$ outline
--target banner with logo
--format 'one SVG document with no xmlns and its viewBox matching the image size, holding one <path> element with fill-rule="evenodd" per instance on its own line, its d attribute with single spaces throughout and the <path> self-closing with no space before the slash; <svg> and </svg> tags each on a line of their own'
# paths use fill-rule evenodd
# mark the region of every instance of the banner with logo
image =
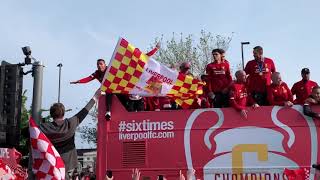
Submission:
<svg viewBox="0 0 320 180">
<path fill-rule="evenodd" d="M 231 108 L 215 108 L 188 110 L 149 112 L 140 112 L 128 113 L 121 105 L 115 98 L 115 104 L 112 108 L 113 118 L 110 122 L 103 121 L 104 109 L 99 109 L 99 115 L 101 119 L 98 123 L 98 158 L 107 159 L 103 162 L 99 162 L 98 167 L 103 172 L 104 168 L 120 170 L 113 173 L 122 179 L 131 178 L 128 169 L 138 167 L 142 169 L 141 174 L 155 180 L 158 174 L 166 175 L 168 180 L 179 178 L 179 169 L 185 173 L 187 169 L 196 169 L 196 178 L 207 180 L 261 179 L 268 180 L 289 180 L 288 173 L 284 172 L 286 168 L 292 170 L 303 169 L 306 177 L 316 179 L 315 170 L 311 169 L 311 165 L 319 162 L 319 140 L 320 136 L 319 130 L 320 122 L 304 115 L 302 106 L 296 105 L 292 107 L 268 106 L 255 109 L 248 108 L 248 119 L 243 119 L 239 112 Z M 314 111 L 320 111 L 320 107 L 314 107 Z M 99 107 L 104 107 L 101 103 Z"/>
<path fill-rule="evenodd" d="M 202 88 L 203 84 L 200 80 L 179 73 L 175 70 L 169 68 L 153 59 L 153 58 L 146 55 L 122 38 L 120 38 L 115 49 L 102 84 L 101 90 L 111 93 L 134 94 L 144 96 L 167 96 L 175 98 L 177 103 L 184 107 L 186 107 L 192 104 L 194 99 L 197 94 L 202 94 Z"/>
</svg>

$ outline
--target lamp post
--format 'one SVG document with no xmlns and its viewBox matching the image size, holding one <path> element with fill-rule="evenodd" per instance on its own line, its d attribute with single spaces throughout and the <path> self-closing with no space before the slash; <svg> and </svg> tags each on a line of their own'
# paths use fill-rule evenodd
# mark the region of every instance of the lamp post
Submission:
<svg viewBox="0 0 320 180">
<path fill-rule="evenodd" d="M 241 46 L 242 60 L 242 67 L 244 71 L 244 56 L 243 49 L 243 45 L 248 45 L 251 43 L 249 42 L 241 42 Z"/>
<path fill-rule="evenodd" d="M 59 80 L 58 93 L 58 103 L 60 103 L 60 97 L 61 83 L 61 69 L 63 65 L 61 64 L 63 63 L 60 63 L 56 66 L 59 67 Z"/>
</svg>

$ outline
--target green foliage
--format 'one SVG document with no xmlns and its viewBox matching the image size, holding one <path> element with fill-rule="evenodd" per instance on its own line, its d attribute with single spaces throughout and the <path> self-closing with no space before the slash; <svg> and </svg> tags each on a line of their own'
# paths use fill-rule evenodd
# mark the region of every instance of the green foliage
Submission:
<svg viewBox="0 0 320 180">
<path fill-rule="evenodd" d="M 172 38 L 163 42 L 164 37 L 156 38 L 155 45 L 159 40 L 162 44 L 161 48 L 159 49 L 159 53 L 155 54 L 155 59 L 167 65 L 167 66 L 174 67 L 178 68 L 182 62 L 191 62 L 191 71 L 195 76 L 199 76 L 205 72 L 205 66 L 212 61 L 211 51 L 216 48 L 220 48 L 225 50 L 227 50 L 232 39 L 232 34 L 230 37 L 226 37 L 219 35 L 213 36 L 212 33 L 201 30 L 200 37 L 196 41 L 192 34 L 185 36 L 181 33 L 178 37 L 174 32 Z"/>
<path fill-rule="evenodd" d="M 26 107 L 27 98 L 26 94 L 27 90 L 24 90 L 24 91 L 22 95 L 21 115 L 20 127 L 21 133 L 20 140 L 19 144 L 18 151 L 22 153 L 22 155 L 27 155 L 29 152 L 29 147 L 28 143 L 29 141 L 29 128 L 28 130 L 29 124 L 29 117 L 31 114 L 31 108 L 28 110 Z"/>
<path fill-rule="evenodd" d="M 88 127 L 84 126 L 80 128 L 79 129 L 78 131 L 82 134 L 80 135 L 83 140 L 89 143 L 91 143 L 96 144 L 97 142 L 97 128 L 95 127 Z"/>
<path fill-rule="evenodd" d="M 95 127 L 91 127 L 83 126 L 78 128 L 78 132 L 80 133 L 80 137 L 85 141 L 90 144 L 91 143 L 93 143 L 95 146 L 97 142 L 97 132 L 98 112 L 98 108 L 96 104 L 91 111 L 90 111 L 88 115 L 90 116 L 93 122 L 93 126 Z"/>
<path fill-rule="evenodd" d="M 31 109 L 27 110 L 26 105 L 27 99 L 26 94 L 27 90 L 24 90 L 23 94 L 22 95 L 22 99 L 21 114 L 21 120 L 20 129 L 22 129 L 26 127 L 28 127 L 28 120 L 31 113 Z"/>
</svg>

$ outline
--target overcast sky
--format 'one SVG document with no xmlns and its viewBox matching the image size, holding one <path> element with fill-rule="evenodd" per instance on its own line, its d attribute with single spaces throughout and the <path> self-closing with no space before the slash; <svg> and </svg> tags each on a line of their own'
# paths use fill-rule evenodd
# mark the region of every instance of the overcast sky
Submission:
<svg viewBox="0 0 320 180">
<path fill-rule="evenodd" d="M 109 61 L 117 41 L 120 36 L 125 38 L 141 50 L 147 51 L 155 38 L 163 34 L 165 39 L 171 38 L 172 32 L 190 34 L 199 37 L 201 29 L 217 34 L 228 36 L 234 32 L 233 38 L 226 56 L 233 65 L 241 62 L 241 56 L 240 41 L 250 41 L 250 45 L 245 47 L 245 60 L 252 59 L 252 48 L 257 45 L 263 46 L 265 56 L 274 59 L 277 70 L 281 72 L 284 81 L 291 87 L 295 81 L 300 80 L 300 70 L 304 67 L 309 67 L 311 71 L 311 76 L 313 80 L 320 82 L 319 59 L 320 25 L 320 1 L 314 0 L 229 0 L 225 1 L 207 0 L 190 1 L 186 0 L 167 0 L 149 1 L 145 0 L 125 1 L 90 1 L 86 0 L 68 1 L 58 0 L 54 1 L 32 0 L 27 1 L 9 0 L 2 0 L 0 4 L 0 60 L 5 60 L 12 63 L 23 62 L 24 56 L 20 47 L 28 45 L 32 48 L 32 55 L 39 60 L 46 66 L 44 70 L 43 109 L 49 108 L 51 104 L 57 101 L 58 85 L 58 71 L 57 64 L 63 63 L 61 98 L 66 107 L 73 109 L 69 116 L 76 113 L 88 101 L 99 86 L 97 81 L 88 84 L 76 85 L 70 85 L 69 82 L 90 75 L 96 68 L 96 59 L 101 58 Z M 28 90 L 29 101 L 32 97 L 32 79 L 29 74 L 24 80 L 24 88 Z M 77 148 L 87 147 L 78 140 Z M 83 124 L 87 125 L 91 120 L 87 118 Z"/>
</svg>

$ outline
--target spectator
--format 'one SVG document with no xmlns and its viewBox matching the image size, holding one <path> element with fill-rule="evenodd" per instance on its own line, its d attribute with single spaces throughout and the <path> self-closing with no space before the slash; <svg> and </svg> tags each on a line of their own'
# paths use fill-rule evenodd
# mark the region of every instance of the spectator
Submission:
<svg viewBox="0 0 320 180">
<path fill-rule="evenodd" d="M 111 172 L 111 170 L 107 170 L 105 178 L 105 180 L 113 180 L 112 170 Z"/>
<path fill-rule="evenodd" d="M 178 70 L 176 68 L 176 64 L 172 62 L 172 63 L 166 65 L 171 69 L 174 70 Z"/>
<path fill-rule="evenodd" d="M 179 172 L 179 180 L 186 180 L 186 179 L 181 170 Z"/>
<path fill-rule="evenodd" d="M 140 174 L 141 174 L 139 170 L 136 168 L 137 169 L 132 169 L 132 180 L 139 180 L 140 178 Z"/>
<path fill-rule="evenodd" d="M 227 61 L 226 57 L 226 53 L 224 49 L 219 49 L 221 56 L 222 61 Z"/>
<path fill-rule="evenodd" d="M 214 107 L 219 108 L 224 107 L 228 107 L 228 98 L 229 88 L 231 84 L 232 80 L 232 76 L 231 78 L 229 63 L 225 60 L 222 59 L 221 49 L 213 49 L 212 52 L 213 58 L 213 62 L 207 65 L 206 68 L 206 72 L 208 75 L 208 87 L 209 91 L 208 96 L 210 100 L 211 98 L 211 103 Z"/>
<path fill-rule="evenodd" d="M 294 100 L 294 104 L 303 104 L 305 101 L 310 95 L 312 91 L 313 87 L 315 87 L 319 85 L 315 82 L 310 80 L 310 70 L 307 68 L 303 68 L 301 71 L 302 80 L 298 82 L 295 83 L 292 88 L 291 91 L 293 95 L 296 95 L 296 99 Z"/>
<path fill-rule="evenodd" d="M 174 98 L 166 97 L 159 97 L 159 100 L 161 109 L 167 110 L 171 109 L 173 110 L 178 109 L 182 109 L 182 107 L 181 107 L 175 102 Z M 182 62 L 179 67 L 179 73 L 185 75 L 192 76 L 193 78 L 193 75 L 190 70 L 191 68 L 191 64 L 188 62 Z"/>
<path fill-rule="evenodd" d="M 179 73 L 186 75 L 190 75 L 193 76 L 191 72 L 190 73 L 191 64 L 188 62 L 184 62 L 180 64 L 182 65 L 179 66 L 179 71 L 180 69 Z"/>
<path fill-rule="evenodd" d="M 179 180 L 193 180 L 195 177 L 195 171 L 193 168 L 192 170 L 188 170 L 187 173 L 187 177 L 186 179 L 182 172 L 180 169 L 179 176 Z M 196 179 L 199 180 L 201 179 Z"/>
<path fill-rule="evenodd" d="M 274 72 L 272 75 L 272 83 L 267 89 L 267 94 L 268 100 L 270 105 L 289 106 L 292 106 L 293 104 L 293 97 L 291 92 L 286 83 L 282 81 L 281 76 L 279 72 Z"/>
<path fill-rule="evenodd" d="M 315 169 L 315 179 L 320 179 L 320 164 L 316 163 L 318 164 L 313 164 L 312 167 L 313 168 Z"/>
<path fill-rule="evenodd" d="M 303 107 L 303 111 L 305 115 L 315 118 L 319 119 L 320 117 L 320 113 L 319 113 L 312 111 L 311 106 L 314 105 L 319 105 L 320 103 L 320 87 L 318 86 L 317 86 L 313 88 L 312 91 L 311 95 L 306 99 Z"/>
<path fill-rule="evenodd" d="M 201 80 L 201 81 L 206 83 L 203 87 L 203 94 L 199 95 L 199 97 L 201 100 L 201 108 L 208 108 L 210 107 L 210 103 L 208 97 L 208 82 L 207 78 L 208 79 L 207 75 L 204 74 L 200 76 Z"/>
<path fill-rule="evenodd" d="M 253 107 L 259 107 L 259 105 L 253 102 L 252 98 L 250 96 L 248 97 L 247 87 L 246 82 L 246 75 L 245 71 L 241 70 L 240 70 L 235 73 L 236 78 L 236 82 L 234 83 L 233 84 L 230 91 L 230 100 L 229 102 L 230 104 L 235 110 L 240 111 L 241 115 L 245 118 L 247 119 L 247 113 L 246 106 L 250 104 L 253 104 Z"/>
<path fill-rule="evenodd" d="M 162 175 L 158 175 L 157 178 L 157 180 L 168 180 Z"/>
<path fill-rule="evenodd" d="M 108 177 L 106 174 L 105 180 L 113 180 L 114 179 L 112 175 L 112 177 Z"/>
<path fill-rule="evenodd" d="M 263 57 L 263 50 L 261 46 L 258 46 L 254 47 L 253 52 L 254 60 L 249 61 L 246 65 L 245 70 L 245 71 L 248 76 L 248 91 L 257 104 L 262 105 L 268 105 L 267 96 L 267 88 L 271 83 L 271 74 L 276 71 L 275 66 L 273 60 L 269 58 Z"/>
<path fill-rule="evenodd" d="M 72 180 L 79 180 L 79 175 L 78 170 L 76 167 L 72 173 Z"/>
<path fill-rule="evenodd" d="M 66 174 L 76 168 L 78 163 L 77 160 L 77 153 L 75 147 L 75 132 L 78 126 L 83 120 L 87 115 L 90 110 L 97 101 L 101 93 L 99 89 L 92 98 L 83 109 L 71 118 L 64 118 L 65 108 L 62 103 L 57 103 L 53 104 L 50 108 L 50 114 L 53 119 L 53 122 L 42 123 L 40 126 L 41 131 L 45 134 L 52 143 L 59 153 L 63 160 L 65 164 Z M 65 179 L 69 179 L 68 175 Z"/>
<path fill-rule="evenodd" d="M 105 180 L 113 180 L 113 175 L 110 179 L 107 175 L 105 178 Z"/>
</svg>

